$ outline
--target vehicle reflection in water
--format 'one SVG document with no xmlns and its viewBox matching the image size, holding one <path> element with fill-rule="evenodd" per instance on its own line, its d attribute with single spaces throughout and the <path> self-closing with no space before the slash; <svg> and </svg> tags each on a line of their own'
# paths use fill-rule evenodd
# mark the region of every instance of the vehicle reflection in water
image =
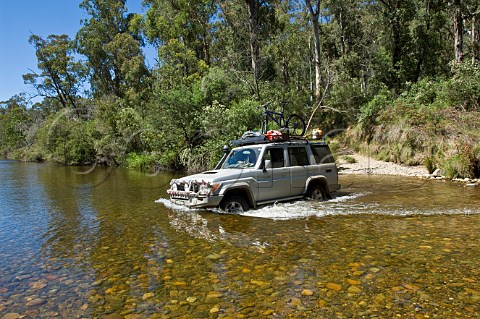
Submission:
<svg viewBox="0 0 480 319">
<path fill-rule="evenodd" d="M 165 173 L 155 176 L 119 169 L 96 168 L 88 174 L 77 174 L 83 169 L 0 161 L 0 315 L 57 318 L 190 318 L 194 317 L 227 318 L 242 316 L 248 318 L 270 317 L 275 318 L 307 317 L 338 318 L 408 317 L 419 318 L 471 318 L 480 316 L 480 271 L 477 264 L 480 259 L 480 189 L 459 184 L 410 178 L 370 176 L 341 176 L 342 189 L 333 200 L 325 202 L 301 201 L 277 204 L 246 212 L 244 216 L 222 214 L 217 211 L 185 210 L 171 205 L 164 195 L 173 174 Z"/>
</svg>

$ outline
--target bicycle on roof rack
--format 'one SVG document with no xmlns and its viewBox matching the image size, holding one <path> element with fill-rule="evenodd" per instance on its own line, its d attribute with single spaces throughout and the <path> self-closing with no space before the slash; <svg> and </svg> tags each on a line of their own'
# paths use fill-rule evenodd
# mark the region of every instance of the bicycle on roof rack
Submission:
<svg viewBox="0 0 480 319">
<path fill-rule="evenodd" d="M 273 121 L 282 129 L 286 129 L 291 136 L 303 136 L 306 128 L 304 120 L 300 115 L 294 114 L 289 115 L 285 120 L 284 111 L 284 105 L 289 102 L 285 101 L 279 102 L 282 106 L 282 112 L 277 112 L 267 109 L 268 106 L 274 102 L 268 102 L 260 106 L 264 108 L 264 118 L 262 122 L 261 131 L 262 134 L 266 134 L 268 130 L 268 125 L 269 121 Z"/>
</svg>

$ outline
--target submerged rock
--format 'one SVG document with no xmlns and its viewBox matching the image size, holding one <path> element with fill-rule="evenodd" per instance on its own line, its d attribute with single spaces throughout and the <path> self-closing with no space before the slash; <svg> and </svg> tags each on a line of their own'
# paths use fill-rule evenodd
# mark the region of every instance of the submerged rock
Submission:
<svg viewBox="0 0 480 319">
<path fill-rule="evenodd" d="M 326 287 L 331 290 L 337 291 L 341 291 L 343 288 L 340 284 L 332 283 L 327 283 Z"/>
<path fill-rule="evenodd" d="M 41 305 L 47 302 L 45 301 L 47 300 L 40 298 L 36 298 L 26 302 L 25 306 L 26 305 L 28 307 L 36 307 Z"/>
</svg>

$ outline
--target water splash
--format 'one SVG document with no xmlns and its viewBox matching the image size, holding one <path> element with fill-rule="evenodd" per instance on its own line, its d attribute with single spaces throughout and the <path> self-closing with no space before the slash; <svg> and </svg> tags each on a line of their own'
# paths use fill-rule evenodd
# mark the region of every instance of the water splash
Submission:
<svg viewBox="0 0 480 319">
<path fill-rule="evenodd" d="M 446 215 L 465 215 L 480 214 L 480 210 L 477 210 L 465 207 L 445 208 L 441 210 L 428 208 L 415 207 L 411 207 L 403 205 L 381 203 L 369 200 L 366 197 L 371 194 L 367 192 L 359 193 L 344 193 L 340 192 L 333 195 L 333 199 L 323 202 L 308 200 L 301 200 L 290 202 L 280 202 L 264 206 L 242 213 L 241 216 L 270 219 L 275 220 L 286 220 L 303 219 L 311 217 L 342 216 L 349 215 L 370 214 L 396 216 L 435 215 L 443 214 Z M 162 204 L 166 207 L 175 211 L 188 212 L 193 212 L 198 213 L 206 210 L 188 208 L 184 206 L 175 204 L 164 198 L 155 201 Z M 218 209 L 208 209 L 207 211 L 219 214 L 225 214 Z"/>
</svg>

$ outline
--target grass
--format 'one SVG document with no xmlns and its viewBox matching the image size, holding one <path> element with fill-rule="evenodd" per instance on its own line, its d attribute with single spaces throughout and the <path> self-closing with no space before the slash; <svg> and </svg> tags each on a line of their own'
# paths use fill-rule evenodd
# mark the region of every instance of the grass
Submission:
<svg viewBox="0 0 480 319">
<path fill-rule="evenodd" d="M 354 157 L 349 155 L 345 155 L 344 157 L 343 155 L 343 160 L 345 160 L 345 162 L 352 164 L 357 163 L 357 161 Z"/>
<path fill-rule="evenodd" d="M 447 178 L 480 178 L 480 112 L 475 111 L 465 112 L 453 108 L 431 109 L 424 107 L 416 109 L 410 107 L 406 113 L 404 104 L 390 106 L 379 114 L 377 124 L 367 128 L 359 124 L 346 132 L 345 141 L 349 141 L 350 147 L 358 149 L 360 153 L 369 154 L 378 159 L 408 165 L 425 165 L 430 174 L 439 167 Z M 436 121 L 430 121 L 433 117 Z"/>
</svg>

